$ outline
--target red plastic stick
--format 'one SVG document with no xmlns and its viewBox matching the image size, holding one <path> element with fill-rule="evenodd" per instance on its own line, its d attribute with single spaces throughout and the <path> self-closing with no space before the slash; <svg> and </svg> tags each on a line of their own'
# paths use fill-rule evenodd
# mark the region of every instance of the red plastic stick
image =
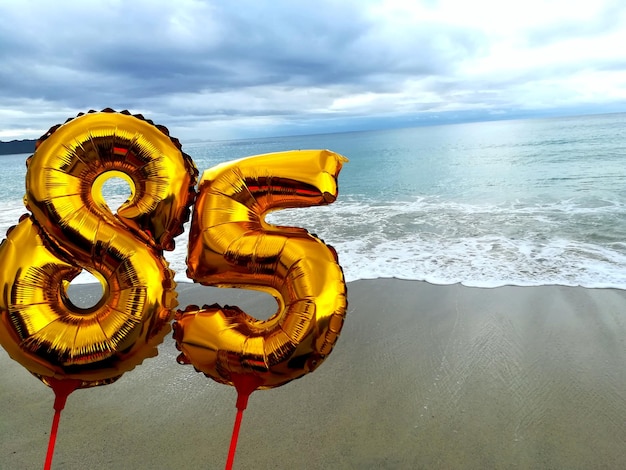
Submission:
<svg viewBox="0 0 626 470">
<path fill-rule="evenodd" d="M 239 375 L 231 377 L 237 392 L 237 400 L 236 404 L 237 412 L 230 444 L 228 456 L 225 468 L 227 470 L 232 470 L 232 468 L 236 451 L 239 433 L 244 411 L 247 406 L 249 396 L 261 385 L 262 381 L 259 377 L 247 375 Z"/>
<path fill-rule="evenodd" d="M 243 415 L 243 410 L 238 409 L 237 412 L 230 444 L 228 456 L 225 468 L 227 470 L 231 470 L 233 465 L 237 444 L 240 427 Z"/>
<path fill-rule="evenodd" d="M 48 378 L 47 380 L 55 394 L 54 410 L 55 411 L 50 434 L 46 458 L 44 466 L 44 470 L 50 470 L 51 468 L 61 412 L 64 408 L 66 403 L 67 397 L 81 385 L 82 380 L 70 379 L 61 380 L 53 378 Z"/>
</svg>

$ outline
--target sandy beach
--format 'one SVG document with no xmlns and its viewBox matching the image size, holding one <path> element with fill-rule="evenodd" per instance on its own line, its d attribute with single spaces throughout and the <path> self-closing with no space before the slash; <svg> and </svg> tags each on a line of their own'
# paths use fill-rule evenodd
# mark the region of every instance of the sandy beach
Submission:
<svg viewBox="0 0 626 470">
<path fill-rule="evenodd" d="M 349 283 L 349 311 L 342 335 L 333 353 L 317 371 L 278 389 L 254 392 L 245 413 L 234 467 L 238 469 L 416 469 L 550 468 L 555 469 L 623 468 L 626 463 L 626 291 L 559 287 L 505 287 L 489 289 L 431 285 L 420 281 L 374 280 Z M 218 469 L 224 467 L 235 414 L 235 391 L 175 362 L 177 353 L 170 334 L 156 356 L 111 385 L 79 391 L 70 396 L 61 419 L 53 469 Z M 37 469 L 43 466 L 53 410 L 53 393 L 0 349 L 0 469 Z M 274 299 L 260 294 L 179 284 L 179 304 L 233 303 L 260 317 L 274 311 Z M 86 299 L 93 296 L 93 286 L 81 286 L 78 292 Z"/>
</svg>

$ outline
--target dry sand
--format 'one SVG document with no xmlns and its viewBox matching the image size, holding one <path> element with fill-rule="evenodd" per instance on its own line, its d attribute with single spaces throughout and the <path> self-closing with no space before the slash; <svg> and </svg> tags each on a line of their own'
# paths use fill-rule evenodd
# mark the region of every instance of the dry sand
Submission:
<svg viewBox="0 0 626 470">
<path fill-rule="evenodd" d="M 236 469 L 341 469 L 486 468 L 555 469 L 626 468 L 626 291 L 559 287 L 510 287 L 482 289 L 395 280 L 357 281 L 349 285 L 349 311 L 342 335 L 332 355 L 317 371 L 276 390 L 254 392 L 244 417 L 235 464 Z M 216 383 L 175 362 L 177 352 L 169 335 L 157 358 L 150 359 L 112 385 L 76 392 L 70 396 L 61 420 L 53 469 L 216 469 L 224 467 L 235 413 L 235 389 Z M 0 351 L 0 469 L 35 469 L 43 467 L 52 414 L 53 392 Z M 181 305 L 219 302 L 235 304 L 262 317 L 274 309 L 272 298 L 243 291 L 224 291 L 181 283 L 178 290 Z M 84 298 L 94 295 L 88 286 L 79 289 Z"/>
</svg>

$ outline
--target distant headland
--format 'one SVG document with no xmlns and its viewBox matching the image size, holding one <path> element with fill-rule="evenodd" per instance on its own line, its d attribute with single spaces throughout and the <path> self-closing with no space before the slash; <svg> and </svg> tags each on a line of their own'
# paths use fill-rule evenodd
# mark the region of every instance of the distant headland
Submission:
<svg viewBox="0 0 626 470">
<path fill-rule="evenodd" d="M 25 153 L 34 153 L 36 140 L 13 140 L 8 142 L 0 141 L 0 155 L 20 154 Z"/>
</svg>

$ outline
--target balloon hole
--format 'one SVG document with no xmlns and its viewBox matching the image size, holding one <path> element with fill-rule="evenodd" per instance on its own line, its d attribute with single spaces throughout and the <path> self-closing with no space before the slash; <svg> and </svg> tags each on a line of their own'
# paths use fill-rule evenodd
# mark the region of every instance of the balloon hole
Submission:
<svg viewBox="0 0 626 470">
<path fill-rule="evenodd" d="M 87 271 L 84 271 L 68 285 L 66 294 L 68 299 L 74 307 L 83 310 L 88 310 L 96 308 L 102 300 L 104 295 L 104 289 L 101 283 L 97 278 Z"/>
<path fill-rule="evenodd" d="M 123 204 L 131 200 L 134 196 L 134 190 L 135 188 L 133 180 L 126 173 L 115 170 L 109 170 L 99 175 L 92 184 L 92 197 L 97 205 L 106 205 L 112 213 L 116 213 Z"/>
<path fill-rule="evenodd" d="M 127 181 L 119 177 L 113 177 L 104 182 L 102 189 L 102 197 L 107 205 L 111 210 L 113 212 L 117 212 L 120 206 L 129 200 L 132 194 L 131 188 Z"/>
<path fill-rule="evenodd" d="M 234 304 L 241 308 L 243 310 L 249 315 L 257 319 L 263 321 L 268 319 L 277 313 L 278 306 L 278 302 L 272 295 L 262 292 L 238 289 L 227 289 L 235 292 L 238 298 Z"/>
<path fill-rule="evenodd" d="M 198 289 L 198 284 L 187 284 L 181 283 L 177 286 L 179 306 L 192 305 L 214 304 L 236 306 L 257 320 L 264 321 L 276 314 L 279 307 L 277 300 L 271 295 L 264 292 L 245 289 L 233 288 L 225 288 L 205 287 Z"/>
</svg>

